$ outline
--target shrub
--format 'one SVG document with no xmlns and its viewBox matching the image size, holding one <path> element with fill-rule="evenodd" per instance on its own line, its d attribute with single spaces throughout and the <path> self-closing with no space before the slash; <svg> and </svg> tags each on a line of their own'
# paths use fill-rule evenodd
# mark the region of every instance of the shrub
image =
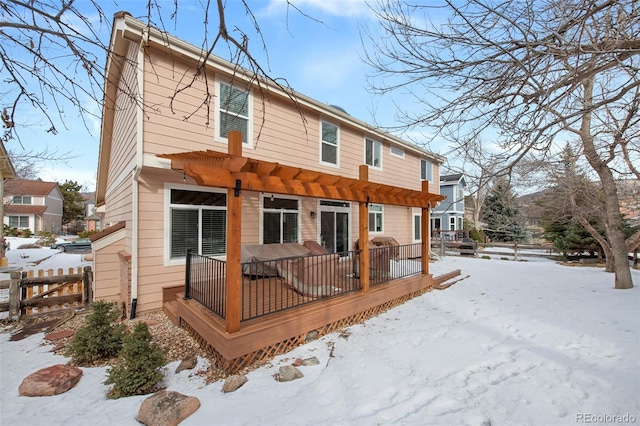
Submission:
<svg viewBox="0 0 640 426">
<path fill-rule="evenodd" d="M 152 341 L 152 336 L 145 322 L 137 323 L 132 332 L 125 335 L 122 350 L 120 354 L 121 358 L 118 363 L 107 371 L 107 379 L 104 384 L 113 384 L 106 397 L 114 399 L 128 396 L 148 394 L 154 391 L 157 384 L 163 379 L 164 375 L 161 369 L 166 363 L 165 352 L 158 344 Z"/>
<path fill-rule="evenodd" d="M 488 255 L 483 255 L 482 258 L 483 259 L 491 260 L 491 257 Z"/>
<path fill-rule="evenodd" d="M 55 243 L 56 242 L 56 238 L 51 232 L 47 231 L 40 231 L 38 234 L 39 238 L 37 242 L 40 246 L 48 247 Z"/>
<path fill-rule="evenodd" d="M 122 346 L 126 328 L 124 324 L 113 324 L 120 316 L 119 312 L 112 310 L 112 303 L 105 301 L 97 301 L 91 304 L 93 312 L 87 316 L 85 325 L 78 329 L 75 334 L 65 353 L 67 356 L 71 356 L 76 364 L 81 365 L 90 365 L 95 362 L 112 358 L 117 356 Z"/>
<path fill-rule="evenodd" d="M 26 238 L 30 238 L 32 236 L 32 232 L 29 228 L 25 228 L 20 231 L 22 237 Z"/>
<path fill-rule="evenodd" d="M 99 231 L 93 230 L 89 230 L 91 231 L 86 231 L 78 232 L 78 237 L 81 238 L 88 238 L 89 236 L 94 234 L 98 232 Z"/>
</svg>

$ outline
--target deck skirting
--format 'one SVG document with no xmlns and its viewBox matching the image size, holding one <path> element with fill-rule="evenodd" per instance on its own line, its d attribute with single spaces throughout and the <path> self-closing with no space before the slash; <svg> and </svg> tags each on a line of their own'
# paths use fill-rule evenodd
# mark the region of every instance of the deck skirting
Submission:
<svg viewBox="0 0 640 426">
<path fill-rule="evenodd" d="M 310 332 L 315 331 L 313 338 L 318 337 L 366 320 L 431 290 L 433 287 L 460 275 L 460 269 L 435 277 L 428 275 L 416 275 L 391 281 L 371 288 L 368 293 L 357 292 L 322 300 L 285 311 L 242 322 L 240 331 L 233 333 L 226 333 L 224 320 L 216 315 L 193 299 L 184 300 L 180 294 L 176 295 L 178 322 L 193 334 L 205 348 L 216 365 L 228 374 L 233 374 L 255 363 L 261 362 L 288 351 L 308 341 Z"/>
</svg>

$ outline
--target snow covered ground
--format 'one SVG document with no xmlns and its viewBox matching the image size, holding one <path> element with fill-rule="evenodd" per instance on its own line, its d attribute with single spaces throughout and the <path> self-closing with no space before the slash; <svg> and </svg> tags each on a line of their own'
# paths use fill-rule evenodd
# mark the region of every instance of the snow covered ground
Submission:
<svg viewBox="0 0 640 426">
<path fill-rule="evenodd" d="M 525 262 L 449 256 L 431 264 L 431 272 L 438 274 L 461 268 L 463 280 L 443 291 L 432 291 L 363 323 L 317 339 L 273 360 L 271 364 L 248 373 L 248 382 L 234 393 L 221 393 L 222 381 L 206 385 L 192 370 L 174 374 L 177 363 L 167 365 L 165 383 L 168 389 L 199 397 L 202 406 L 181 425 L 571 425 L 589 423 L 640 423 L 640 271 L 632 271 L 635 287 L 629 290 L 614 290 L 613 276 L 597 268 L 561 266 L 545 259 L 531 258 Z M 11 343 L 6 332 L 0 335 L 0 419 L 4 425 L 138 425 L 135 417 L 145 396 L 106 400 L 105 368 L 83 368 L 83 379 L 68 393 L 50 397 L 31 398 L 18 396 L 18 386 L 25 376 L 43 367 L 68 361 L 50 352 L 40 334 Z M 285 384 L 272 378 L 280 366 L 313 356 L 321 360 L 318 366 L 299 367 L 305 377 Z M 201 359 L 197 368 L 203 368 L 207 360 Z"/>
</svg>

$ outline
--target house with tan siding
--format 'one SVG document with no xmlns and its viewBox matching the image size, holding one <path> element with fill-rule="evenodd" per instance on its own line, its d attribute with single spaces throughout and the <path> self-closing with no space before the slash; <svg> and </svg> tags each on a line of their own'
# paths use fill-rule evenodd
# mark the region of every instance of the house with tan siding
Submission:
<svg viewBox="0 0 640 426">
<path fill-rule="evenodd" d="M 193 254 L 225 265 L 227 331 L 240 329 L 230 312 L 243 296 L 228 283 L 247 278 L 240 276 L 241 248 L 251 246 L 281 246 L 312 241 L 321 247 L 319 251 L 342 261 L 360 238 L 363 242 L 357 262 L 368 261 L 368 240 L 380 237 L 401 245 L 418 243 L 418 259 L 425 257 L 420 245 L 429 228 L 428 213 L 442 198 L 439 194 L 439 170 L 444 158 L 371 126 L 338 108 L 285 89 L 240 69 L 216 55 L 206 59 L 206 77 L 184 83 L 186 76 L 192 75 L 203 55 L 198 47 L 148 26 L 123 12 L 115 15 L 108 61 L 97 182 L 96 205 L 105 229 L 93 236 L 95 298 L 122 302 L 130 315 L 167 306 L 168 288 L 184 291 L 189 269 L 187 257 Z M 366 267 L 358 278 L 359 288 L 368 285 Z M 177 317 L 195 327 L 199 320 L 177 313 Z M 208 89 L 216 93 L 203 108 L 203 95 Z M 228 360 L 234 357 L 218 346 L 217 350 Z M 423 263 L 422 274 L 428 273 L 428 266 Z"/>
</svg>

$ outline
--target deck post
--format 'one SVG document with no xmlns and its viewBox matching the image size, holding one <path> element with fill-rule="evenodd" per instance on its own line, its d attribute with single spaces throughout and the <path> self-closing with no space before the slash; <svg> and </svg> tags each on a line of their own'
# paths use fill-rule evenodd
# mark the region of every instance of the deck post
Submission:
<svg viewBox="0 0 640 426">
<path fill-rule="evenodd" d="M 359 247 L 360 251 L 359 262 L 359 276 L 361 291 L 365 293 L 369 292 L 370 276 L 370 271 L 369 266 L 370 262 L 369 241 L 369 224 L 368 201 L 359 203 Z M 368 165 L 360 165 L 359 170 L 359 179 L 364 182 L 368 182 Z"/>
<path fill-rule="evenodd" d="M 240 330 L 241 310 L 241 277 L 241 234 L 242 212 L 242 198 L 241 191 L 235 188 L 227 188 L 226 251 L 226 276 L 225 297 L 226 301 L 225 328 L 227 333 L 233 333 Z M 238 131 L 230 131 L 228 135 L 228 154 L 235 156 L 242 156 L 242 134 Z"/>
<path fill-rule="evenodd" d="M 429 252 L 431 247 L 430 236 L 431 235 L 430 228 L 430 211 L 429 207 L 422 207 L 421 222 L 421 228 L 422 250 L 421 256 L 422 264 L 422 274 L 429 274 Z M 427 193 L 429 189 L 429 181 L 422 181 L 422 191 Z"/>
</svg>

